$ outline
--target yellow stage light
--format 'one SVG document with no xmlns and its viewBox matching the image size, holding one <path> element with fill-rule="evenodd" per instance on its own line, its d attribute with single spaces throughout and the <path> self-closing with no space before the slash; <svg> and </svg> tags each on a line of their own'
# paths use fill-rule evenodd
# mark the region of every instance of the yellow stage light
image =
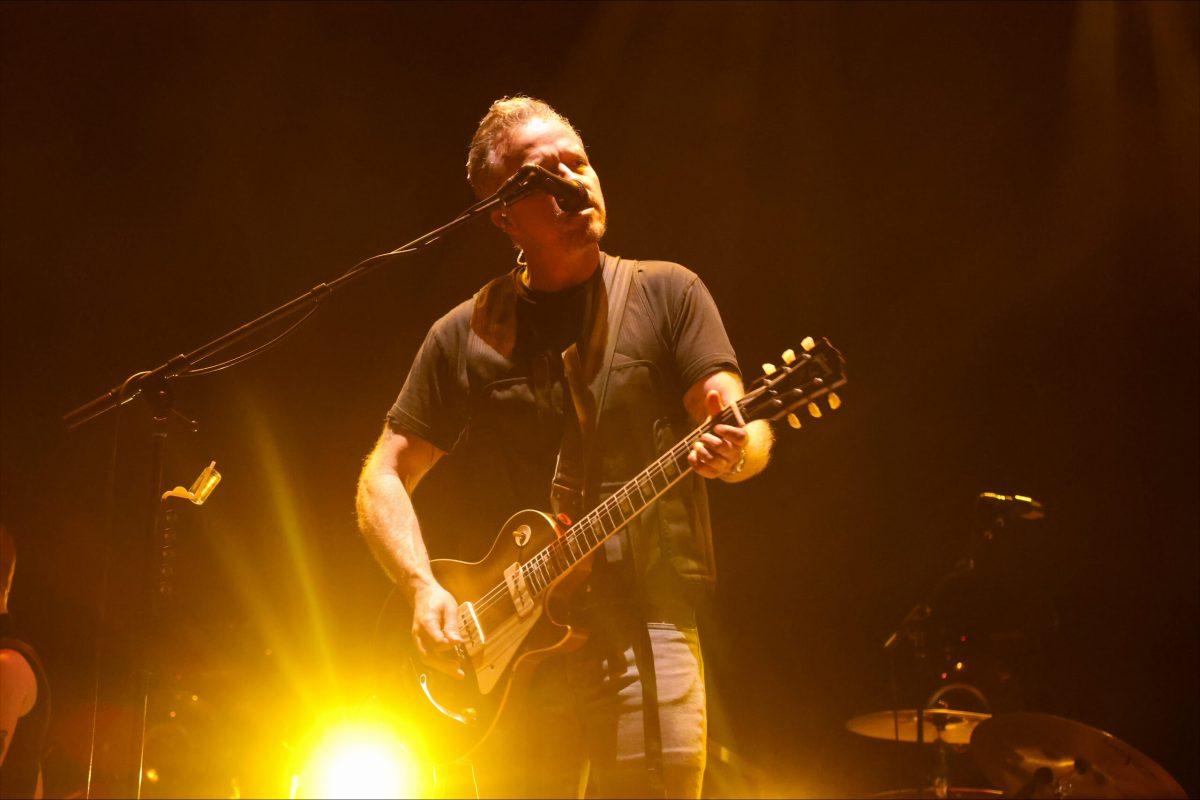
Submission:
<svg viewBox="0 0 1200 800">
<path fill-rule="evenodd" d="M 394 730 L 385 723 L 349 722 L 331 727 L 317 743 L 299 780 L 294 783 L 294 796 L 318 798 L 383 798 L 414 797 L 420 794 L 419 772 L 411 754 Z"/>
</svg>

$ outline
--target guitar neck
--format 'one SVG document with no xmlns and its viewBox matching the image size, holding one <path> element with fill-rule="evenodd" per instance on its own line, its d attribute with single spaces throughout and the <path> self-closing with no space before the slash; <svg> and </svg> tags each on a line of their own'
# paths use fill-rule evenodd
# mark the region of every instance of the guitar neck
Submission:
<svg viewBox="0 0 1200 800">
<path fill-rule="evenodd" d="M 522 566 L 526 581 L 535 594 L 540 594 L 554 581 L 596 550 L 662 495 L 692 471 L 688 456 L 694 443 L 717 424 L 734 422 L 734 415 L 727 409 L 694 430 L 659 457 L 609 497 L 577 521 L 555 541 Z"/>
<path fill-rule="evenodd" d="M 790 412 L 805 405 L 813 418 L 821 418 L 821 411 L 816 401 L 823 398 L 829 410 L 837 410 L 842 401 L 831 391 L 846 383 L 841 354 L 825 339 L 818 341 L 806 336 L 799 354 L 789 349 L 783 353 L 784 366 L 778 370 L 772 365 L 764 365 L 765 376 L 757 380 L 747 394 L 709 419 L 652 462 L 635 477 L 572 525 L 557 539 L 520 567 L 526 584 L 534 594 L 541 594 L 555 581 L 596 550 L 658 498 L 692 471 L 688 456 L 693 444 L 717 424 L 734 424 L 744 428 L 747 421 L 787 418 L 792 427 L 800 427 L 800 420 Z"/>
</svg>

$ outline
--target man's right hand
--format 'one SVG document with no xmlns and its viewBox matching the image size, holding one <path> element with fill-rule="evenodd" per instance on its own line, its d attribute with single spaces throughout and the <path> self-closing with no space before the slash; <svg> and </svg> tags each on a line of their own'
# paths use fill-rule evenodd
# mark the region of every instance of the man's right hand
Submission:
<svg viewBox="0 0 1200 800">
<path fill-rule="evenodd" d="M 455 646 L 465 642 L 459 630 L 458 605 L 453 596 L 437 583 L 432 583 L 419 589 L 414 596 L 412 634 L 418 650 L 422 656 L 430 665 L 461 677 L 463 673 L 454 652 Z"/>
</svg>

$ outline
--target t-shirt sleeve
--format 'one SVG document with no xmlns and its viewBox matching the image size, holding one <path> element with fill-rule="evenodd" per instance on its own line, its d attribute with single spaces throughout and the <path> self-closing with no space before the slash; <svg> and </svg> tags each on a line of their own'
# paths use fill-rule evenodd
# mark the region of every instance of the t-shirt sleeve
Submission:
<svg viewBox="0 0 1200 800">
<path fill-rule="evenodd" d="M 702 281 L 694 273 L 685 288 L 676 313 L 672 331 L 672 340 L 681 383 L 685 390 L 700 380 L 717 371 L 726 370 L 740 374 L 740 368 L 714 300 Z"/>
<path fill-rule="evenodd" d="M 447 318 L 442 319 L 432 327 L 416 356 L 401 391 L 387 415 L 388 424 L 394 430 L 402 429 L 422 437 L 446 453 L 452 449 L 466 423 L 466 392 L 459 379 L 457 350 L 452 343 Z"/>
</svg>

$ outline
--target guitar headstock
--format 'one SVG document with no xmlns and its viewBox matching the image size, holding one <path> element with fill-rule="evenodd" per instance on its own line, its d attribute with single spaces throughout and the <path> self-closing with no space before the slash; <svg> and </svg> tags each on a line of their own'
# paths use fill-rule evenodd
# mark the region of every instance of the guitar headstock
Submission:
<svg viewBox="0 0 1200 800">
<path fill-rule="evenodd" d="M 764 375 L 752 383 L 738 405 L 742 418 L 747 422 L 758 419 L 774 421 L 785 418 L 793 428 L 801 427 L 801 415 L 819 420 L 826 412 L 837 411 L 843 402 L 835 390 L 847 382 L 844 359 L 827 339 L 816 340 L 807 336 L 801 343 L 801 352 L 787 349 L 781 354 L 782 364 L 778 366 L 768 363 L 763 365 Z"/>
</svg>

